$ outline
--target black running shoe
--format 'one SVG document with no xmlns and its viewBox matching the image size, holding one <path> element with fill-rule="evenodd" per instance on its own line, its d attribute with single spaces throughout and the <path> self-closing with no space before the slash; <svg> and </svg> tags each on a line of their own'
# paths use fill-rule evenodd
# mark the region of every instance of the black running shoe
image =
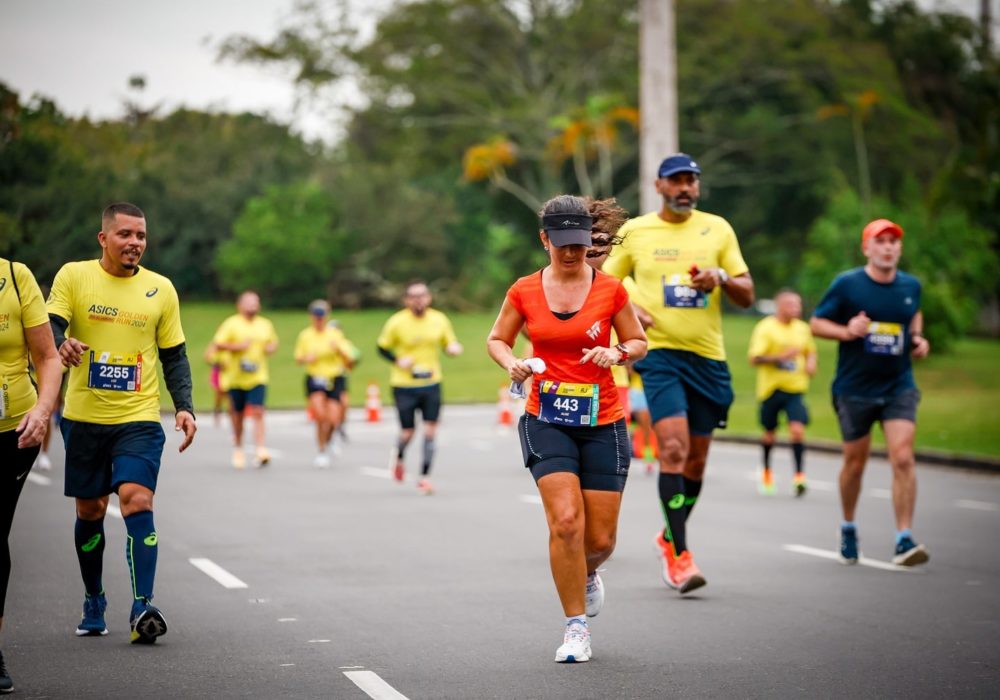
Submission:
<svg viewBox="0 0 1000 700">
<path fill-rule="evenodd" d="M 160 610 L 146 601 L 138 611 L 134 611 L 130 620 L 131 634 L 131 644 L 153 644 L 159 636 L 164 635 L 167 631 L 167 624 Z"/>
<path fill-rule="evenodd" d="M 0 651 L 0 694 L 4 694 L 14 692 L 14 687 L 13 682 L 6 669 L 2 653 Z"/>
</svg>

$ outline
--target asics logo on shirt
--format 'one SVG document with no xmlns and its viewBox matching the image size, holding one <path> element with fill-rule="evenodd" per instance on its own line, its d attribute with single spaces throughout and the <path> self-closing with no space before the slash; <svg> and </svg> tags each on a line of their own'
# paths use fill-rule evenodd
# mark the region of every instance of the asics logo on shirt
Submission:
<svg viewBox="0 0 1000 700">
<path fill-rule="evenodd" d="M 4 288 L 6 284 L 6 278 L 4 277 L 5 278 L 0 278 L 0 290 L 1 292 Z"/>
<path fill-rule="evenodd" d="M 158 291 L 158 288 L 154 287 L 146 292 L 145 295 L 146 297 L 150 298 L 156 295 Z"/>
<path fill-rule="evenodd" d="M 587 336 L 593 340 L 597 339 L 601 332 L 601 321 L 596 321 L 586 332 Z"/>
<path fill-rule="evenodd" d="M 96 314 L 114 317 L 118 315 L 118 308 L 102 305 L 94 304 L 89 307 L 88 312 L 92 314 Z"/>
</svg>

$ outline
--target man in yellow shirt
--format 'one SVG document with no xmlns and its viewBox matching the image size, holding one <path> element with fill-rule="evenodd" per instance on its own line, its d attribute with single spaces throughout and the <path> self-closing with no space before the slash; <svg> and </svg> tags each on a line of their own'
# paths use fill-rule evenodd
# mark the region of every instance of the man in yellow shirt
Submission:
<svg viewBox="0 0 1000 700">
<path fill-rule="evenodd" d="M 213 341 L 217 349 L 228 353 L 223 372 L 222 385 L 228 388 L 233 429 L 234 445 L 232 464 L 234 468 L 241 469 L 247 465 L 243 445 L 244 419 L 248 415 L 254 423 L 254 442 L 256 450 L 255 466 L 265 466 L 270 460 L 270 455 L 265 446 L 265 433 L 264 410 L 267 384 L 269 380 L 268 357 L 276 351 L 278 346 L 278 337 L 271 321 L 259 315 L 261 304 L 258 294 L 248 289 L 240 295 L 237 301 L 237 313 L 225 319 L 216 332 Z"/>
<path fill-rule="evenodd" d="M 351 361 L 351 347 L 340 329 L 326 324 L 331 306 L 324 300 L 318 299 L 308 305 L 312 324 L 300 332 L 294 349 L 294 358 L 297 363 L 305 365 L 307 373 L 305 390 L 308 404 L 317 427 L 318 453 L 313 463 L 318 467 L 327 467 L 330 463 L 328 452 L 335 451 L 335 433 L 343 420 L 344 410 L 341 400 L 341 395 L 345 389 L 345 376 Z"/>
<path fill-rule="evenodd" d="M 659 446 L 659 493 L 666 525 L 655 537 L 656 550 L 661 560 L 661 574 L 666 584 L 683 594 L 704 585 L 706 580 L 691 557 L 686 545 L 686 522 L 700 491 L 713 430 L 724 427 L 733 396 L 723 343 L 721 317 L 722 291 L 737 306 L 747 307 L 753 303 L 754 287 L 733 229 L 724 218 L 696 210 L 700 192 L 700 168 L 690 156 L 681 153 L 667 157 L 660 165 L 655 185 L 664 202 L 661 209 L 628 221 L 618 233 L 625 239 L 603 270 L 622 279 L 633 276 L 637 288 L 630 298 L 647 331 L 649 354 L 634 365 L 641 376 Z"/>
<path fill-rule="evenodd" d="M 144 212 L 130 203 L 116 203 L 105 208 L 98 240 L 102 248 L 101 259 L 67 263 L 57 272 L 48 301 L 49 318 L 62 364 L 70 369 L 61 425 L 66 451 L 65 494 L 76 499 L 75 547 L 86 591 L 82 620 L 76 631 L 77 636 L 107 635 L 104 617 L 106 602 L 102 580 L 105 517 L 110 492 L 117 492 L 127 531 L 126 555 L 132 581 L 131 642 L 151 644 L 168 630 L 162 613 L 151 604 L 159 538 L 153 522 L 153 500 L 165 438 L 160 422 L 159 364 L 163 364 L 163 378 L 175 406 L 175 430 L 185 432 L 180 451 L 190 446 L 196 431 L 191 395 L 192 383 L 176 291 L 169 279 L 138 265 L 148 243 Z"/>
<path fill-rule="evenodd" d="M 448 356 L 457 356 L 464 350 L 456 337 L 451 323 L 444 314 L 430 307 L 432 296 L 426 283 L 418 280 L 407 284 L 404 299 L 405 308 L 391 316 L 382 329 L 377 342 L 379 354 L 392 363 L 390 380 L 399 417 L 401 430 L 393 465 L 393 478 L 402 483 L 404 476 L 404 453 L 415 432 L 415 412 L 419 407 L 423 421 L 424 439 L 421 477 L 417 485 L 423 494 L 433 493 L 429 475 L 434 454 L 434 442 L 441 404 L 441 369 L 439 356 L 442 349 Z"/>
<path fill-rule="evenodd" d="M 810 377 L 815 375 L 817 368 L 817 349 L 809 325 L 801 319 L 802 305 L 801 298 L 794 290 L 784 289 L 777 293 L 775 314 L 762 319 L 755 327 L 750 339 L 749 356 L 751 364 L 757 367 L 756 393 L 760 406 L 760 422 L 765 431 L 762 437 L 763 467 L 759 487 L 762 494 L 773 495 L 775 491 L 771 470 L 770 457 L 780 413 L 784 412 L 788 421 L 795 468 L 793 484 L 796 495 L 801 496 L 806 492 L 806 480 L 803 467 L 805 426 L 809 423 L 809 413 L 802 396 L 808 391 Z"/>
</svg>

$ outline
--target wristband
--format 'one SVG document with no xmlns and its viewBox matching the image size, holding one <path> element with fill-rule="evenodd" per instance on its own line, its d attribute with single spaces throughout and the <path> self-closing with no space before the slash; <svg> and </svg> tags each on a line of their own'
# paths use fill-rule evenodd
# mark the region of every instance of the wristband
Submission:
<svg viewBox="0 0 1000 700">
<path fill-rule="evenodd" d="M 624 365 L 629 360 L 630 354 L 626 346 L 622 343 L 618 343 L 615 347 L 621 354 L 620 359 L 614 364 L 619 365 Z"/>
</svg>

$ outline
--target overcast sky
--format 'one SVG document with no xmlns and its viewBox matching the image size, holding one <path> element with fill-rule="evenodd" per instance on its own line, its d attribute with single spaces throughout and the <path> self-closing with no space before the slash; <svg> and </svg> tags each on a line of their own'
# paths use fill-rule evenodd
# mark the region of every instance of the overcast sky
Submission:
<svg viewBox="0 0 1000 700">
<path fill-rule="evenodd" d="M 53 98 L 59 107 L 68 114 L 105 118 L 120 117 L 130 75 L 143 75 L 148 83 L 141 102 L 146 106 L 161 103 L 166 110 L 182 105 L 205 109 L 266 112 L 283 121 L 291 122 L 307 136 L 329 138 L 338 132 L 328 118 L 312 111 L 293 112 L 294 97 L 289 78 L 278 70 L 215 61 L 216 47 L 223 38 L 235 34 L 248 34 L 263 39 L 270 38 L 294 5 L 291 0 L 0 0 L 0 80 L 21 94 L 22 101 L 37 93 Z M 923 6 L 945 5 L 976 15 L 980 0 L 919 0 Z M 391 0 L 356 0 L 359 24 L 371 26 L 371 10 L 360 9 L 390 4 Z M 1000 20 L 1000 0 L 992 0 L 994 20 Z"/>
</svg>

